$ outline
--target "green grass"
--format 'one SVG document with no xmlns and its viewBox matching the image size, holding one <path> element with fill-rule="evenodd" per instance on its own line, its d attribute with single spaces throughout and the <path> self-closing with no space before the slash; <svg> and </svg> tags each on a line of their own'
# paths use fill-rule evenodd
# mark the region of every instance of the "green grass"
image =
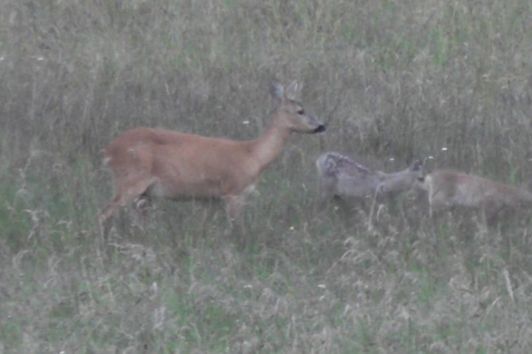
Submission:
<svg viewBox="0 0 532 354">
<path fill-rule="evenodd" d="M 427 170 L 449 166 L 525 187 L 530 184 L 530 121 L 530 4 L 523 0 L 487 3 L 414 1 L 398 4 L 391 1 L 350 2 L 345 0 L 188 2 L 169 0 L 92 3 L 79 1 L 30 3 L 7 0 L 0 15 L 0 272 L 0 353 L 189 353 L 382 353 L 467 353 L 530 353 L 532 344 L 524 329 L 530 327 L 530 221 L 524 220 L 484 232 L 470 216 L 428 221 L 426 206 L 407 198 L 389 206 L 372 233 L 362 212 L 332 203 L 318 207 L 314 161 L 322 151 L 333 150 L 357 156 L 370 166 L 385 171 L 403 168 L 415 158 L 435 157 L 427 162 Z M 273 79 L 287 82 L 295 78 L 304 83 L 302 103 L 330 124 L 323 136 L 293 136 L 282 156 L 265 172 L 244 213 L 244 234 L 229 234 L 222 205 L 157 201 L 146 226 L 139 228 L 130 209 L 117 214 L 107 243 L 103 243 L 96 223 L 98 212 L 112 196 L 110 176 L 101 166 L 100 149 L 123 129 L 139 125 L 163 127 L 202 134 L 245 139 L 254 137 L 266 126 L 272 105 L 267 90 Z"/>
<path fill-rule="evenodd" d="M 378 225 L 377 235 L 366 233 L 365 224 L 347 220 L 332 207 L 323 211 L 312 209 L 313 199 L 303 199 L 297 186 L 272 171 L 259 188 L 272 198 L 259 198 L 246 212 L 250 241 L 245 248 L 222 232 L 225 221 L 220 216 L 213 227 L 203 228 L 203 209 L 214 215 L 220 214 L 219 205 L 161 203 L 145 232 L 129 225 L 130 215 L 125 212 L 109 245 L 99 243 L 95 224 L 80 234 L 83 223 L 68 226 L 58 221 L 66 218 L 56 210 L 64 210 L 64 199 L 58 198 L 49 215 L 37 224 L 39 239 L 23 238 L 7 252 L 12 254 L 8 273 L 3 272 L 5 299 L 2 306 L 1 336 L 4 347 L 16 352 L 37 346 L 52 349 L 68 348 L 78 352 L 136 349 L 160 352 L 188 352 L 196 349 L 206 352 L 230 352 L 247 345 L 264 352 L 282 352 L 293 345 L 304 351 L 316 345 L 324 351 L 347 352 L 378 352 L 380 348 L 394 348 L 401 352 L 426 351 L 441 346 L 464 352 L 471 335 L 477 341 L 474 350 L 480 353 L 492 344 L 482 344 L 482 338 L 499 330 L 499 316 L 509 319 L 517 315 L 501 279 L 501 267 L 512 267 L 518 279 L 528 258 L 506 259 L 473 250 L 474 242 L 488 242 L 484 239 L 461 240 L 460 230 L 440 224 L 437 242 L 427 234 L 418 234 L 408 226 L 398 233 L 388 234 L 389 227 L 399 222 L 397 213 L 387 216 L 391 225 Z M 271 185 L 289 200 L 300 201 L 300 206 L 290 211 L 272 207 L 275 200 Z M 56 184 L 46 192 L 51 195 L 75 193 L 76 186 Z M 85 187 L 78 196 L 83 199 L 102 199 L 95 187 Z M 51 196 L 43 195 L 36 206 L 49 205 Z M 81 221 L 97 212 L 84 209 Z M 81 178 L 85 171 L 82 167 L 75 172 Z M 481 315 L 472 316 L 472 305 Z M 432 226 L 422 224 L 419 232 Z M 481 297 L 484 305 L 479 306 L 476 299 Z M 305 339 L 294 345 L 296 337 Z M 524 306 L 529 301 L 521 297 Z"/>
</svg>

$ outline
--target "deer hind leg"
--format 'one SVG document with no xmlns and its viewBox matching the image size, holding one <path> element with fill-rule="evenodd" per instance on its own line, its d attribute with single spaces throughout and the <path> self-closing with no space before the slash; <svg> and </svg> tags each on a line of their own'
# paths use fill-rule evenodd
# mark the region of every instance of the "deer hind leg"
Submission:
<svg viewBox="0 0 532 354">
<path fill-rule="evenodd" d="M 372 201 L 371 203 L 370 210 L 368 218 L 368 231 L 371 231 L 370 232 L 374 230 L 374 220 L 379 222 L 380 215 L 384 206 L 382 202 L 382 197 L 379 192 L 375 192 L 372 197 Z"/>
<path fill-rule="evenodd" d="M 142 229 L 144 229 L 144 226 L 147 224 L 149 212 L 152 208 L 152 200 L 150 196 L 145 193 L 134 199 L 133 204 L 134 206 L 137 225 Z"/>
<path fill-rule="evenodd" d="M 101 230 L 106 234 L 104 225 L 111 216 L 120 208 L 130 203 L 138 198 L 142 198 L 142 196 L 151 185 L 155 182 L 155 178 L 147 179 L 141 178 L 132 181 L 128 181 L 127 184 L 120 187 L 114 197 L 107 205 L 100 214 L 99 218 L 99 222 Z"/>
</svg>

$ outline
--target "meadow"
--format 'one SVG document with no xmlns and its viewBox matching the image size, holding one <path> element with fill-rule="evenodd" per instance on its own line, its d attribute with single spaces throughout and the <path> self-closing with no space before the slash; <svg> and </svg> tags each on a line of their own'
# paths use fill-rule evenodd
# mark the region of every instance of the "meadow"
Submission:
<svg viewBox="0 0 532 354">
<path fill-rule="evenodd" d="M 474 217 L 459 221 L 450 216 L 431 223 L 423 199 L 411 194 L 387 206 L 374 230 L 368 231 L 365 213 L 333 203 L 319 206 L 314 161 L 324 151 L 340 151 L 374 168 L 389 171 L 403 169 L 415 159 L 427 159 L 427 171 L 448 166 L 532 190 L 532 4 L 525 0 L 490 1 L 384 0 L 219 1 L 153 0 L 106 1 L 102 0 L 2 0 L 0 15 L 0 353 L 532 353 L 532 235 L 530 219 L 486 230 Z M 156 201 L 147 224 L 140 227 L 127 209 L 116 217 L 107 242 L 101 239 L 96 216 L 113 194 L 110 173 L 102 166 L 100 150 L 123 130 L 143 125 L 238 139 L 251 139 L 264 130 L 274 105 L 268 91 L 273 80 L 288 83 L 294 79 L 303 84 L 301 102 L 329 125 L 322 135 L 293 135 L 280 158 L 264 173 L 243 214 L 246 233 L 241 240 L 228 233 L 224 210 L 216 203 Z"/>
</svg>

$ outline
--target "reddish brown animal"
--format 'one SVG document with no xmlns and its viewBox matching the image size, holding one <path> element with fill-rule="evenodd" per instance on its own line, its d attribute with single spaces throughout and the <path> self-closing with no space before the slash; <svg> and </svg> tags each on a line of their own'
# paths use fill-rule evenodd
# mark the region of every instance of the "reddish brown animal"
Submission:
<svg viewBox="0 0 532 354">
<path fill-rule="evenodd" d="M 488 223 L 496 221 L 499 214 L 504 211 L 519 210 L 527 206 L 532 206 L 532 194 L 528 191 L 478 176 L 451 170 L 436 170 L 425 177 L 421 187 L 428 192 L 429 212 L 431 217 L 437 212 L 442 210 L 460 207 L 479 210 L 483 213 Z"/>
<path fill-rule="evenodd" d="M 279 104 L 271 117 L 271 126 L 257 139 L 246 141 L 239 141 L 222 138 L 214 138 L 162 129 L 155 129 L 142 127 L 126 131 L 113 140 L 103 151 L 105 164 L 110 167 L 114 178 L 115 196 L 101 213 L 99 220 L 102 226 L 119 208 L 139 198 L 157 197 L 174 199 L 207 198 L 222 198 L 225 202 L 228 215 L 231 221 L 237 216 L 244 203 L 245 196 L 254 186 L 263 170 L 279 155 L 292 132 L 309 133 L 317 133 L 325 130 L 325 125 L 314 116 L 306 113 L 301 104 L 293 98 L 299 86 L 293 83 L 285 91 L 282 85 L 276 84 L 272 91 Z"/>
</svg>

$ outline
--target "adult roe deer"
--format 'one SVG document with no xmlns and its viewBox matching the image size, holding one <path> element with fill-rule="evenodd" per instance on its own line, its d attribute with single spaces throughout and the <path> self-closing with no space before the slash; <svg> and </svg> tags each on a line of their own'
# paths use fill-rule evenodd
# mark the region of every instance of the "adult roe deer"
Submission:
<svg viewBox="0 0 532 354">
<path fill-rule="evenodd" d="M 502 211 L 507 210 L 512 211 L 517 211 L 527 206 L 532 206 L 532 193 L 522 189 L 495 181 L 482 177 L 453 170 L 436 170 L 426 176 L 424 180 L 421 184 L 421 188 L 428 192 L 429 213 L 432 218 L 435 212 L 458 207 L 464 207 L 468 209 L 473 209 L 481 211 L 484 215 L 488 223 L 494 222 Z"/>
<path fill-rule="evenodd" d="M 419 159 L 414 162 L 406 169 L 398 172 L 388 173 L 373 170 L 357 162 L 346 156 L 336 152 L 326 152 L 318 157 L 316 161 L 316 166 L 318 171 L 320 200 L 325 200 L 334 197 L 357 199 L 361 201 L 368 198 L 372 198 L 372 204 L 369 219 L 369 224 L 371 225 L 375 204 L 378 203 L 380 209 L 386 197 L 393 197 L 414 187 L 418 181 L 423 180 L 423 163 Z"/>
<path fill-rule="evenodd" d="M 318 133 L 325 130 L 325 125 L 314 116 L 305 112 L 302 105 L 293 98 L 299 87 L 295 82 L 285 89 L 281 84 L 273 84 L 272 93 L 278 104 L 272 115 L 270 127 L 255 140 L 240 141 L 222 138 L 208 137 L 162 129 L 141 127 L 129 130 L 116 137 L 103 151 L 105 165 L 109 166 L 113 174 L 115 187 L 115 195 L 99 216 L 99 221 L 102 226 L 116 210 L 138 198 L 159 197 L 173 199 L 220 198 L 225 202 L 227 214 L 230 220 L 234 220 L 243 205 L 246 194 L 252 190 L 261 173 L 281 152 L 291 132 L 308 133 Z"/>
</svg>

